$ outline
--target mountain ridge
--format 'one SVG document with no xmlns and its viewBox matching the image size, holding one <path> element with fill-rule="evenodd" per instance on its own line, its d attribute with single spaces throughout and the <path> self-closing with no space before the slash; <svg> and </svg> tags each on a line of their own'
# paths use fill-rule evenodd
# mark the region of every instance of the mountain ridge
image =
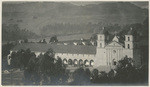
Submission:
<svg viewBox="0 0 150 87">
<path fill-rule="evenodd" d="M 109 2 L 97 4 L 89 4 L 84 6 L 80 6 L 74 5 L 68 2 L 64 3 L 65 2 L 54 2 L 50 3 L 46 2 L 32 2 L 28 3 L 21 3 L 13 4 L 3 3 L 2 14 L 2 18 L 3 16 L 2 22 L 6 24 L 18 24 L 21 29 L 23 29 L 25 28 L 34 32 L 38 34 L 40 34 L 40 30 L 44 29 L 42 28 L 50 24 L 64 23 L 79 24 L 86 24 L 90 22 L 93 23 L 99 23 L 99 22 L 116 24 L 116 23 L 120 25 L 126 24 L 139 23 L 143 22 L 143 21 L 148 15 L 148 10 L 144 9 L 141 8 L 129 2 Z"/>
</svg>

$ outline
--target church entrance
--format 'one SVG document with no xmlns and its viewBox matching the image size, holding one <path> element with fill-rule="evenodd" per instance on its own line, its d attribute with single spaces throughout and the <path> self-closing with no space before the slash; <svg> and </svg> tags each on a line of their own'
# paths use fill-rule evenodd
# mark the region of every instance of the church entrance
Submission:
<svg viewBox="0 0 150 87">
<path fill-rule="evenodd" d="M 117 59 L 118 56 L 116 55 L 118 54 L 116 50 L 113 50 L 112 55 L 112 59 Z"/>
<path fill-rule="evenodd" d="M 117 63 L 117 62 L 114 58 L 112 61 L 112 65 L 114 65 L 114 67 Z"/>
</svg>

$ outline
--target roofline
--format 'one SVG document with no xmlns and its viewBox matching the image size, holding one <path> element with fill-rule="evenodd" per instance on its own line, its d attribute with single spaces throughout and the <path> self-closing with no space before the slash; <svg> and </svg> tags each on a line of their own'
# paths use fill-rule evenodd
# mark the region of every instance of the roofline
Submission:
<svg viewBox="0 0 150 87">
<path fill-rule="evenodd" d="M 102 34 L 98 33 L 98 34 L 95 35 L 104 35 L 106 34 Z"/>
<path fill-rule="evenodd" d="M 119 43 L 121 42 L 114 41 L 112 41 L 108 43 L 105 47 L 109 45 L 109 44 L 113 42 L 117 42 L 119 44 L 123 47 L 123 44 Z"/>
<path fill-rule="evenodd" d="M 128 35 L 134 36 L 131 34 L 127 34 L 124 36 L 130 36 Z"/>
<path fill-rule="evenodd" d="M 88 54 L 80 54 L 83 55 L 92 55 L 90 54 L 96 55 L 96 53 L 90 53 Z M 45 51 L 35 51 L 31 50 L 31 52 L 47 52 Z M 62 54 L 63 53 L 63 54 L 66 52 L 62 53 L 64 52 L 60 53 L 61 52 L 55 52 L 55 54 L 59 54 L 58 53 Z M 66 53 L 67 54 L 78 54 L 79 56 L 79 53 Z M 9 50 L 11 51 L 15 51 L 15 52 L 19 50 Z"/>
</svg>

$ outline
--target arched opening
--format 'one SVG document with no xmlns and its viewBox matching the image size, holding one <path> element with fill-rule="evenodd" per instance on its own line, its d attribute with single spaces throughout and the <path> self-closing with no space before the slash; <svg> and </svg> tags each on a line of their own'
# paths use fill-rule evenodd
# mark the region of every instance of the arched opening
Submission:
<svg viewBox="0 0 150 87">
<path fill-rule="evenodd" d="M 102 40 L 102 36 L 100 36 L 100 40 Z"/>
<path fill-rule="evenodd" d="M 63 64 L 67 64 L 67 59 L 65 59 L 67 58 L 63 59 Z"/>
<path fill-rule="evenodd" d="M 117 65 L 117 63 L 115 59 L 113 59 L 112 63 L 113 65 Z"/>
<path fill-rule="evenodd" d="M 68 61 L 68 65 L 72 65 L 72 60 L 70 58 Z"/>
<path fill-rule="evenodd" d="M 90 66 L 93 66 L 94 64 L 94 60 L 90 60 Z"/>
<path fill-rule="evenodd" d="M 102 43 L 100 43 L 100 47 L 102 47 Z"/>
<path fill-rule="evenodd" d="M 85 60 L 84 63 L 85 66 L 89 66 L 89 64 L 88 60 Z"/>
<path fill-rule="evenodd" d="M 74 66 L 77 66 L 78 64 L 78 63 L 77 59 L 74 59 Z"/>
<path fill-rule="evenodd" d="M 128 41 L 130 41 L 130 37 L 128 37 Z"/>
<path fill-rule="evenodd" d="M 83 60 L 81 58 L 79 61 L 79 65 L 82 66 L 83 66 Z"/>
<path fill-rule="evenodd" d="M 129 50 L 130 46 L 128 43 L 128 48 Z"/>
</svg>

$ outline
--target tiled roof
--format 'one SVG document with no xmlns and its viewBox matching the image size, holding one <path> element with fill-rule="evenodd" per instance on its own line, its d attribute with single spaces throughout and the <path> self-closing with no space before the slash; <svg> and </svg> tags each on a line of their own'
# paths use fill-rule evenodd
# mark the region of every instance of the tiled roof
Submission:
<svg viewBox="0 0 150 87">
<path fill-rule="evenodd" d="M 96 46 L 85 46 L 81 45 L 83 46 L 79 45 L 62 45 L 50 44 L 36 43 L 21 43 L 23 44 L 19 44 L 15 46 L 12 50 L 13 52 L 13 50 L 16 51 L 22 49 L 26 50 L 27 49 L 29 48 L 31 51 L 44 52 L 45 52 L 49 49 L 51 48 L 55 51 L 53 52 L 60 53 L 64 53 L 79 54 L 96 54 Z"/>
</svg>

